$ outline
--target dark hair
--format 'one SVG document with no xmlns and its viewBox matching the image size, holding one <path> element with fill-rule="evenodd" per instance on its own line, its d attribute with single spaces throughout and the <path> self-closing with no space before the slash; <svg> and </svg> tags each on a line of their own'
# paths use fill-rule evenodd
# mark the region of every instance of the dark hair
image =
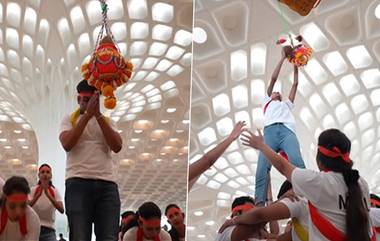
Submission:
<svg viewBox="0 0 380 241">
<path fill-rule="evenodd" d="M 357 170 L 352 169 L 353 162 L 347 162 L 340 157 L 339 156 L 334 158 L 326 156 L 319 151 L 317 152 L 317 160 L 326 168 L 335 172 L 342 173 L 345 182 L 348 188 L 348 196 L 346 214 L 346 233 L 347 241 L 355 241 L 359 240 L 364 241 L 370 241 L 369 232 L 369 224 L 368 211 L 363 202 L 363 196 L 362 191 L 358 183 L 360 176 Z M 318 146 L 331 150 L 335 147 L 339 149 L 343 154 L 351 152 L 351 142 L 347 136 L 337 129 L 328 129 L 321 133 L 318 139 Z"/>
<path fill-rule="evenodd" d="M 126 211 L 120 215 L 122 216 L 120 217 L 124 218 L 128 216 L 133 215 L 134 218 L 127 224 L 122 223 L 120 227 L 120 231 L 122 234 L 122 238 L 124 235 L 130 228 L 138 226 L 138 224 L 135 212 L 131 211 Z"/>
<path fill-rule="evenodd" d="M 254 206 L 255 202 L 254 199 L 252 197 L 248 196 L 243 196 L 235 198 L 232 204 L 231 209 L 231 210 L 235 208 L 237 206 L 242 205 L 248 202 L 248 203 L 252 203 Z"/>
<path fill-rule="evenodd" d="M 121 216 L 123 218 L 124 218 L 131 215 L 135 215 L 135 212 L 133 211 L 126 211 L 122 213 Z"/>
<path fill-rule="evenodd" d="M 4 205 L 5 201 L 5 196 L 8 196 L 14 193 L 22 193 L 28 195 L 30 192 L 30 188 L 28 182 L 24 177 L 18 176 L 13 176 L 6 180 L 6 181 L 3 187 L 3 196 L 0 201 L 1 205 Z"/>
<path fill-rule="evenodd" d="M 45 163 L 43 164 L 39 167 L 39 171 L 40 171 L 42 167 L 47 167 L 51 169 L 49 170 L 52 170 L 51 166 Z M 51 179 L 49 182 L 49 186 L 51 186 L 55 188 L 54 185 L 53 186 Z M 42 184 L 41 183 L 40 179 L 38 182 L 38 185 Z"/>
<path fill-rule="evenodd" d="M 83 80 L 79 82 L 76 88 L 78 93 L 86 91 L 84 92 L 95 92 L 97 89 L 94 87 L 89 85 L 86 80 L 83 79 Z"/>
<path fill-rule="evenodd" d="M 145 219 L 149 219 L 156 218 L 161 219 L 162 214 L 160 209 L 155 203 L 151 202 L 144 202 L 139 208 L 137 212 L 138 216 L 143 218 Z"/>
<path fill-rule="evenodd" d="M 161 216 L 162 214 L 160 209 L 155 203 L 151 202 L 144 202 L 138 209 L 138 210 L 135 214 L 135 219 L 130 222 L 131 225 L 128 225 L 128 229 L 138 226 L 138 222 L 140 216 L 141 217 L 145 219 L 149 219 L 156 218 L 161 219 Z"/>
<path fill-rule="evenodd" d="M 165 209 L 165 214 L 166 216 L 169 209 L 174 207 L 178 209 L 180 209 L 180 207 L 178 205 L 174 204 L 169 204 Z"/>
<path fill-rule="evenodd" d="M 291 189 L 292 189 L 292 185 L 290 181 L 286 180 L 287 181 L 284 181 L 280 188 L 279 192 L 277 196 L 277 199 L 280 199 L 285 193 Z"/>
<path fill-rule="evenodd" d="M 370 194 L 370 199 L 373 199 L 380 202 L 380 197 L 375 194 Z M 380 208 L 380 205 L 373 205 L 377 208 Z"/>
</svg>

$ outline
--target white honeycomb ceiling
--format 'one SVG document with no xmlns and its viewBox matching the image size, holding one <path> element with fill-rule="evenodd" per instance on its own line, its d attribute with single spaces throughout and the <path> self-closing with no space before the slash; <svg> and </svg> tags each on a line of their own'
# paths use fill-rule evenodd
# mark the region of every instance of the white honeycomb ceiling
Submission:
<svg viewBox="0 0 380 241">
<path fill-rule="evenodd" d="M 297 123 L 297 132 L 307 167 L 315 169 L 316 139 L 320 132 L 326 128 L 335 127 L 344 131 L 352 140 L 352 157 L 355 162 L 355 166 L 367 180 L 373 192 L 380 193 L 380 97 L 380 74 L 379 70 L 380 52 L 380 0 L 325 0 L 308 17 L 302 17 L 292 12 L 286 7 L 282 7 L 287 23 L 282 21 L 277 1 L 245 0 L 230 1 L 222 0 L 198 0 L 196 3 L 194 37 L 194 62 L 193 72 L 190 153 L 190 162 L 197 161 L 199 157 L 226 137 L 238 120 L 245 120 L 250 127 L 257 126 L 262 128 L 263 114 L 260 104 L 260 100 L 264 93 L 271 74 L 280 57 L 280 49 L 275 43 L 288 27 L 293 34 L 301 33 L 306 41 L 314 50 L 314 54 L 308 65 L 300 70 L 300 80 L 294 113 Z M 213 240 L 222 221 L 230 214 L 230 206 L 234 197 L 247 194 L 254 195 L 254 184 L 258 153 L 254 150 L 243 147 L 240 141 L 235 141 L 215 165 L 202 175 L 190 193 L 188 208 L 189 240 Z M 282 70 L 278 83 L 275 88 L 287 96 L 292 82 L 292 65 L 286 64 Z M 272 168 L 272 184 L 275 196 L 284 179 Z"/>
<path fill-rule="evenodd" d="M 122 202 L 122 209 L 135 209 L 145 200 L 154 200 L 163 208 L 169 203 L 175 202 L 185 209 L 189 118 L 188 112 L 190 96 L 190 75 L 193 11 L 192 0 L 173 1 L 169 0 L 156 1 L 150 0 L 107 1 L 109 9 L 108 15 L 111 29 L 121 51 L 133 61 L 135 67 L 133 78 L 128 84 L 117 91 L 118 105 L 114 111 L 104 111 L 116 121 L 123 139 L 124 147 L 121 152 L 113 157 L 120 161 L 118 179 Z M 29 180 L 34 184 L 36 176 L 36 160 L 53 164 L 55 181 L 62 194 L 64 191 L 64 181 L 65 155 L 60 146 L 58 139 L 60 121 L 65 113 L 69 113 L 76 108 L 76 85 L 81 78 L 79 70 L 83 60 L 91 54 L 101 18 L 101 9 L 98 1 L 70 0 L 45 0 L 5 1 L 0 2 L 0 119 L 1 131 L 0 136 L 1 156 L 0 174 L 6 177 L 16 173 L 23 174 L 28 173 Z M 66 231 L 64 218 L 60 217 L 57 225 L 60 232 Z M 20 129 L 22 133 L 13 133 Z"/>
</svg>

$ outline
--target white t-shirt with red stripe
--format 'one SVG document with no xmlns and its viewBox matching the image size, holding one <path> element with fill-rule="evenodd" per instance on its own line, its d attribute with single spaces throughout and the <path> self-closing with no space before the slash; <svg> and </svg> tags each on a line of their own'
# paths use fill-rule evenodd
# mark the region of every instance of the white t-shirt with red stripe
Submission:
<svg viewBox="0 0 380 241">
<path fill-rule="evenodd" d="M 20 230 L 19 222 L 13 222 L 8 219 L 5 229 L 0 235 L 0 241 L 37 241 L 39 240 L 40 230 L 40 223 L 38 215 L 35 212 L 30 206 L 27 206 L 26 211 L 27 229 L 27 233 L 24 237 L 21 233 Z M 0 216 L 2 211 L 0 208 Z"/>
<path fill-rule="evenodd" d="M 380 208 L 371 208 L 370 211 L 370 216 L 372 223 L 372 225 L 374 228 L 378 228 L 379 232 L 376 233 L 376 235 L 377 241 L 380 241 L 380 212 Z"/>
<path fill-rule="evenodd" d="M 293 103 L 289 100 L 281 101 L 275 100 L 271 100 L 271 98 L 266 94 L 263 100 L 262 106 L 264 110 L 265 106 L 267 106 L 264 115 L 264 126 L 268 126 L 275 123 L 282 123 L 289 129 L 294 132 L 295 132 L 296 128 L 295 123 L 295 119 L 291 111 L 294 107 L 294 103 Z"/>
<path fill-rule="evenodd" d="M 305 198 L 300 198 L 300 200 L 298 201 L 294 201 L 294 202 L 287 198 L 283 199 L 279 201 L 284 204 L 288 207 L 290 214 L 291 219 L 296 218 L 301 226 L 306 230 L 308 230 L 309 224 L 309 213 L 307 201 Z M 301 241 L 296 232 L 293 224 L 292 233 L 292 241 Z"/>
<path fill-rule="evenodd" d="M 334 172 L 321 172 L 305 169 L 296 168 L 292 174 L 291 180 L 294 191 L 296 195 L 304 197 L 307 199 L 317 208 L 318 212 L 328 219 L 337 229 L 345 233 L 346 225 L 346 208 L 347 202 L 346 197 L 348 190 L 342 174 Z M 314 241 L 328 241 L 312 223 L 311 219 L 309 219 L 309 237 Z M 361 177 L 358 182 L 363 194 L 363 205 L 365 201 L 368 208 L 370 206 L 369 190 L 367 182 Z M 372 233 L 371 227 L 369 227 L 369 233 Z"/>
<path fill-rule="evenodd" d="M 34 211 L 37 213 L 40 219 L 41 226 L 47 227 L 53 229 L 55 229 L 55 223 L 56 209 L 46 195 L 44 191 L 43 190 L 41 195 L 33 206 Z M 61 196 L 58 191 L 57 189 L 53 188 L 55 196 L 56 201 L 61 202 L 62 200 Z M 31 189 L 31 198 L 33 198 L 34 193 L 35 193 L 38 186 L 36 186 Z"/>
</svg>

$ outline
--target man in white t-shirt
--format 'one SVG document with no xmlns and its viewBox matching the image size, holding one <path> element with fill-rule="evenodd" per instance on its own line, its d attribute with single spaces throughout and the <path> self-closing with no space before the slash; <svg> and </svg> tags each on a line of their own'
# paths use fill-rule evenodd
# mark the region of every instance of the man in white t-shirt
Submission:
<svg viewBox="0 0 380 241">
<path fill-rule="evenodd" d="M 120 199 L 118 189 L 116 182 L 116 163 L 111 156 L 111 151 L 116 153 L 120 151 L 122 147 L 122 140 L 111 119 L 106 118 L 101 114 L 99 104 L 99 94 L 94 87 L 88 85 L 86 81 L 82 80 L 77 86 L 79 109 L 70 115 L 66 115 L 62 121 L 60 139 L 63 147 L 67 153 L 66 182 L 65 203 L 69 225 L 69 239 L 72 240 L 90 241 L 92 233 L 92 223 L 95 227 L 95 233 L 97 240 L 107 241 L 111 241 L 117 240 L 118 236 L 120 205 Z"/>
<path fill-rule="evenodd" d="M 272 75 L 263 103 L 264 119 L 264 142 L 276 152 L 283 152 L 287 155 L 290 162 L 294 165 L 301 168 L 305 167 L 300 151 L 299 143 L 295 133 L 295 119 L 291 111 L 294 107 L 294 102 L 298 84 L 298 68 L 294 66 L 294 80 L 290 92 L 288 100 L 283 101 L 280 92 L 273 92 L 273 89 L 276 82 L 283 63 L 286 59 L 284 51 L 282 53 L 282 57 L 273 74 Z M 264 206 L 267 192 L 268 178 L 268 174 L 272 166 L 261 152 L 258 159 L 258 163 L 256 171 L 255 194 L 256 206 Z"/>
</svg>

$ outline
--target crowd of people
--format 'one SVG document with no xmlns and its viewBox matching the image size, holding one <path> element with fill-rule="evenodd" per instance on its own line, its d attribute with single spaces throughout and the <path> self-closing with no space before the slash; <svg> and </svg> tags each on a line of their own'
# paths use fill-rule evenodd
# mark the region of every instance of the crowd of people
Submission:
<svg viewBox="0 0 380 241">
<path fill-rule="evenodd" d="M 77 85 L 78 96 L 77 101 L 79 106 L 77 110 L 65 116 L 62 122 L 59 139 L 64 149 L 67 153 L 66 167 L 65 198 L 63 202 L 61 195 L 52 183 L 53 169 L 47 164 L 41 164 L 38 170 L 38 182 L 36 186 L 30 187 L 28 181 L 22 176 L 13 176 L 0 184 L 0 189 L 2 193 L 0 201 L 0 241 L 57 241 L 55 226 L 55 219 L 56 211 L 66 214 L 68 221 L 69 241 L 91 241 L 93 230 L 97 240 L 108 241 L 143 241 L 147 240 L 178 241 L 184 241 L 185 234 L 184 213 L 177 205 L 171 204 L 165 209 L 165 214 L 171 226 L 169 233 L 161 228 L 161 220 L 162 216 L 160 208 L 154 202 L 147 202 L 141 205 L 137 212 L 124 212 L 120 218 L 120 197 L 116 180 L 117 162 L 111 158 L 111 152 L 118 153 L 122 147 L 122 139 L 111 119 L 101 115 L 99 104 L 99 92 L 84 80 Z M 60 241 L 65 240 L 60 233 Z"/>
</svg>

